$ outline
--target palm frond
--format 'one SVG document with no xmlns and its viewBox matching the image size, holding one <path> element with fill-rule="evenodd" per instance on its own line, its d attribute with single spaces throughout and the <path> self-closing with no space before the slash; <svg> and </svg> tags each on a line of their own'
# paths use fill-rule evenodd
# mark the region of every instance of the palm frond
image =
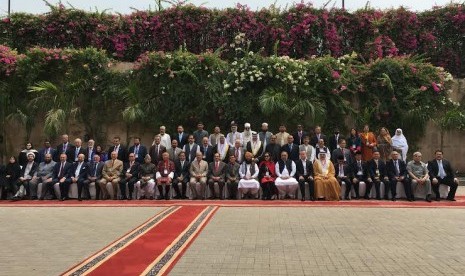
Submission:
<svg viewBox="0 0 465 276">
<path fill-rule="evenodd" d="M 64 110 L 62 109 L 52 109 L 47 112 L 45 116 L 44 131 L 46 134 L 52 137 L 56 135 L 63 129 L 66 119 L 66 114 Z"/>
</svg>

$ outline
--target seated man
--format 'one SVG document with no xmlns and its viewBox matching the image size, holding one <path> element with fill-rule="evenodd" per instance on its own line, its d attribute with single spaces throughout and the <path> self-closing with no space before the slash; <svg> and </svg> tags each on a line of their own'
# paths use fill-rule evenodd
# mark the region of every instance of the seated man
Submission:
<svg viewBox="0 0 465 276">
<path fill-rule="evenodd" d="M 89 169 L 88 165 L 85 161 L 85 155 L 81 153 L 79 154 L 78 155 L 78 161 L 74 163 L 72 167 L 71 168 L 71 175 L 70 179 L 71 179 L 70 183 L 67 185 L 60 185 L 60 189 L 62 197 L 61 199 L 62 201 L 69 198 L 67 196 L 69 192 L 69 188 L 72 183 L 76 183 L 78 187 L 78 201 L 82 201 L 81 195 L 84 184 L 84 182 L 87 178 L 90 170 Z"/>
<path fill-rule="evenodd" d="M 258 166 L 253 159 L 253 154 L 247 151 L 244 155 L 245 158 L 243 162 L 240 166 L 239 173 L 241 179 L 238 184 L 238 189 L 241 195 L 241 199 L 245 199 L 246 197 L 251 198 L 257 198 L 258 193 L 260 186 L 258 180 L 257 181 L 259 172 Z"/>
<path fill-rule="evenodd" d="M 364 183 L 366 186 L 366 190 L 364 198 L 369 200 L 369 195 L 371 190 L 372 184 L 371 178 L 369 176 L 368 172 L 368 168 L 366 164 L 362 159 L 362 154 L 359 150 L 355 154 L 355 160 L 349 165 L 352 173 L 352 184 L 354 188 L 356 196 L 355 199 L 359 199 L 360 198 L 359 191 L 359 187 L 360 183 Z"/>
<path fill-rule="evenodd" d="M 63 195 L 62 196 L 60 187 L 64 186 L 65 185 L 69 185 L 70 182 L 71 184 L 71 179 L 72 171 L 71 173 L 72 164 L 68 162 L 67 161 L 67 154 L 65 153 L 61 153 L 59 157 L 59 162 L 56 163 L 54 168 L 53 175 L 53 179 L 51 183 L 52 186 L 53 184 L 53 189 L 55 192 L 56 198 L 63 199 L 61 198 L 66 197 L 69 195 Z M 52 188 L 47 185 L 46 189 Z M 59 191 L 60 192 L 60 196 L 58 196 Z"/>
<path fill-rule="evenodd" d="M 412 188 L 413 192 L 413 196 L 415 190 L 422 186 L 426 189 L 426 201 L 431 203 L 431 183 L 428 172 L 427 165 L 421 161 L 422 154 L 419 152 L 415 152 L 413 155 L 413 160 L 407 164 L 407 170 L 414 188 Z"/>
<path fill-rule="evenodd" d="M 129 160 L 129 162 L 124 163 L 123 174 L 120 181 L 119 182 L 120 192 L 121 194 L 120 199 L 123 200 L 127 199 L 132 200 L 132 197 L 134 190 L 135 183 L 139 180 L 139 168 L 140 164 L 136 161 L 136 156 L 134 152 L 130 152 L 128 156 Z M 128 187 L 129 192 L 127 198 L 126 195 L 126 184 Z"/>
<path fill-rule="evenodd" d="M 239 171 L 240 165 L 236 162 L 236 158 L 234 155 L 230 155 L 229 158 L 229 162 L 227 165 L 226 180 L 227 188 L 228 186 L 229 199 L 235 200 L 237 199 L 237 195 L 239 179 Z"/>
<path fill-rule="evenodd" d="M 100 161 L 101 159 L 100 155 L 96 154 L 94 154 L 93 158 L 93 162 L 89 165 L 90 169 L 87 179 L 83 182 L 84 186 L 83 184 L 84 191 L 86 191 L 89 199 L 91 198 L 89 188 L 92 183 L 93 183 L 96 190 L 96 195 L 95 199 L 98 200 L 100 195 L 100 187 L 98 184 L 102 177 L 102 173 L 104 164 L 105 163 Z"/>
<path fill-rule="evenodd" d="M 118 153 L 114 150 L 111 154 L 111 159 L 105 162 L 102 173 L 103 176 L 99 183 L 100 188 L 102 193 L 102 199 L 111 199 L 111 198 L 116 200 L 117 198 L 118 187 L 123 168 L 123 162 L 117 159 Z"/>
<path fill-rule="evenodd" d="M 300 200 L 305 201 L 305 183 L 307 182 L 309 186 L 310 200 L 314 201 L 314 191 L 313 170 L 313 166 L 312 162 L 308 159 L 307 158 L 307 151 L 304 150 L 299 153 L 300 158 L 296 163 L 296 178 L 298 181 L 300 187 L 302 199 Z"/>
<path fill-rule="evenodd" d="M 294 177 L 296 173 L 296 166 L 294 161 L 288 159 L 288 154 L 286 151 L 282 151 L 281 155 L 281 159 L 276 163 L 275 168 L 276 173 L 277 177 L 275 181 L 275 184 L 279 192 L 280 199 L 287 198 L 295 198 L 295 193 L 298 187 L 298 182 Z"/>
<path fill-rule="evenodd" d="M 330 160 L 326 157 L 326 151 L 320 151 L 316 160 L 313 165 L 314 173 L 315 193 L 315 197 L 318 199 L 334 200 L 337 201 L 340 199 L 340 187 L 335 177 L 335 170 L 334 166 Z"/>
<path fill-rule="evenodd" d="M 393 151 L 391 154 L 392 159 L 387 162 L 387 173 L 389 180 L 389 184 L 391 191 L 392 201 L 396 201 L 396 191 L 397 183 L 399 182 L 403 184 L 408 201 L 414 201 L 411 189 L 410 181 L 407 177 L 407 172 L 406 165 L 404 161 L 400 159 L 400 155 L 397 151 Z M 385 194 L 385 199 L 387 196 Z"/>
<path fill-rule="evenodd" d="M 386 168 L 386 164 L 380 158 L 380 152 L 378 151 L 374 151 L 372 155 L 373 158 L 369 161 L 368 162 L 369 174 L 375 186 L 376 194 L 376 198 L 377 200 L 381 200 L 380 191 L 380 185 L 382 181 L 385 185 L 385 196 L 386 198 L 389 190 L 389 183 L 388 185 L 389 180 L 387 176 Z"/>
<path fill-rule="evenodd" d="M 211 195 L 209 199 L 214 199 L 218 197 L 216 197 L 215 188 L 215 182 L 218 186 L 219 190 L 219 197 L 221 200 L 224 199 L 223 193 L 223 189 L 225 184 L 225 178 L 227 167 L 226 169 L 226 165 L 224 162 L 220 161 L 220 154 L 215 152 L 214 157 L 214 161 L 209 164 L 209 171 L 208 184 L 210 189 Z"/>
<path fill-rule="evenodd" d="M 40 200 L 44 198 L 45 194 L 48 190 L 46 188 L 47 185 L 51 185 L 53 178 L 53 170 L 56 163 L 52 159 L 52 154 L 44 154 L 44 161 L 39 164 L 37 172 L 36 177 L 31 180 L 30 183 L 31 194 L 34 199 L 37 195 Z M 38 186 L 42 182 L 42 190 L 40 195 L 37 194 Z"/>
<path fill-rule="evenodd" d="M 341 187 L 344 183 L 345 185 L 345 191 L 344 200 L 351 200 L 350 196 L 352 185 L 352 174 L 351 170 L 349 166 L 345 161 L 346 160 L 343 155 L 338 155 L 337 158 L 337 164 L 333 167 L 335 167 L 335 175 L 338 182 Z"/>
<path fill-rule="evenodd" d="M 156 171 L 156 166 L 152 162 L 151 155 L 147 154 L 144 159 L 144 164 L 140 165 L 139 172 L 139 181 L 137 181 L 135 185 L 139 200 L 147 198 L 153 200 L 155 183 L 154 179 Z"/>
<path fill-rule="evenodd" d="M 200 151 L 196 152 L 196 156 L 195 160 L 191 162 L 190 169 L 190 187 L 193 200 L 199 199 L 205 199 L 205 190 L 208 172 L 208 163 L 203 160 L 203 155 Z"/>
<path fill-rule="evenodd" d="M 159 200 L 163 199 L 170 200 L 170 194 L 169 194 L 172 181 L 174 177 L 175 167 L 174 162 L 169 159 L 169 153 L 165 151 L 162 155 L 162 160 L 158 164 L 158 169 L 156 173 L 156 181 L 157 187 L 159 191 L 159 196 L 156 198 Z M 163 193 L 163 185 L 164 189 L 165 193 Z"/>
<path fill-rule="evenodd" d="M 455 176 L 454 171 L 449 161 L 443 159 L 443 152 L 440 150 L 436 150 L 435 155 L 435 160 L 430 161 L 428 164 L 428 169 L 430 176 L 433 191 L 434 191 L 436 196 L 435 200 L 438 201 L 440 200 L 439 185 L 442 184 L 449 186 L 450 190 L 446 200 L 455 201 L 455 195 L 458 185 L 458 180 Z"/>
<path fill-rule="evenodd" d="M 22 167 L 20 176 L 16 183 L 17 191 L 14 197 L 13 196 L 13 200 L 18 200 L 22 199 L 27 196 L 31 197 L 29 182 L 35 177 L 36 171 L 38 169 L 38 165 L 35 161 L 34 163 L 35 155 L 33 152 L 29 152 L 28 154 L 27 152 L 27 161 L 26 165 Z"/>
<path fill-rule="evenodd" d="M 175 170 L 173 182 L 173 187 L 176 193 L 175 199 L 187 199 L 186 192 L 187 188 L 187 184 L 189 181 L 189 173 L 190 165 L 188 161 L 186 159 L 186 153 L 182 150 L 178 155 L 178 159 L 174 162 L 175 164 Z M 181 184 L 181 192 L 179 189 L 179 184 Z"/>
</svg>

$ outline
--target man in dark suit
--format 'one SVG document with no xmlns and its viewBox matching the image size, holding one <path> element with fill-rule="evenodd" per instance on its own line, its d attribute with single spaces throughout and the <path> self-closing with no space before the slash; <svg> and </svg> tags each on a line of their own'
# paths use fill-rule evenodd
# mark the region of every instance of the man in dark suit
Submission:
<svg viewBox="0 0 465 276">
<path fill-rule="evenodd" d="M 156 135 L 154 139 L 154 145 L 152 145 L 149 151 L 149 153 L 151 157 L 151 162 L 157 166 L 159 161 L 163 160 L 162 159 L 162 154 L 167 151 L 165 146 L 161 145 L 161 139 L 160 135 Z"/>
<path fill-rule="evenodd" d="M 227 164 L 221 161 L 220 158 L 220 154 L 215 152 L 214 157 L 214 161 L 209 164 L 208 183 L 210 189 L 211 195 L 209 199 L 213 199 L 217 198 L 215 192 L 215 182 L 218 186 L 219 190 L 219 197 L 221 200 L 224 199 L 223 191 L 225 183 L 225 179 L 227 170 Z"/>
<path fill-rule="evenodd" d="M 75 146 L 70 143 L 69 142 L 69 137 L 67 134 L 63 134 L 61 138 L 62 138 L 62 144 L 58 145 L 56 151 L 55 157 L 54 160 L 55 162 L 59 162 L 60 160 L 60 156 L 63 152 L 64 153 L 68 155 L 68 153 L 73 152 Z M 67 160 L 74 160 L 69 158 L 71 157 L 69 156 L 67 156 Z"/>
<path fill-rule="evenodd" d="M 202 152 L 203 156 L 203 160 L 210 164 L 213 160 L 214 157 L 213 148 L 208 142 L 208 138 L 207 137 L 203 137 L 202 140 L 202 144 L 200 147 L 200 151 Z"/>
<path fill-rule="evenodd" d="M 310 143 L 314 148 L 319 143 L 320 139 L 322 139 L 324 140 L 324 144 L 327 144 L 327 139 L 325 135 L 321 133 L 321 128 L 320 126 L 316 126 L 314 130 L 314 134 L 311 139 Z"/>
<path fill-rule="evenodd" d="M 72 173 L 71 171 L 72 167 L 71 163 L 67 162 L 67 156 L 65 153 L 61 153 L 59 162 L 56 163 L 54 169 L 52 182 L 47 184 L 45 188 L 48 189 L 53 189 L 53 186 L 58 184 L 60 187 L 60 193 L 61 191 L 61 187 L 65 185 L 68 186 L 71 182 L 71 177 Z M 64 197 L 68 197 L 68 194 L 65 194 L 61 193 L 61 195 L 60 200 Z"/>
<path fill-rule="evenodd" d="M 352 187 L 352 172 L 349 166 L 344 160 L 344 156 L 340 155 L 337 158 L 337 163 L 334 165 L 335 169 L 335 174 L 336 178 L 341 186 L 344 183 L 346 187 L 345 192 L 344 199 L 346 200 L 350 200 L 350 194 Z"/>
<path fill-rule="evenodd" d="M 265 152 L 271 153 L 270 154 L 271 158 L 273 162 L 278 162 L 280 159 L 281 150 L 281 146 L 277 143 L 277 139 L 276 135 L 271 135 L 270 139 L 270 143 L 266 145 Z"/>
<path fill-rule="evenodd" d="M 299 145 L 303 144 L 303 141 L 304 137 L 308 136 L 308 134 L 307 132 L 303 130 L 303 126 L 300 124 L 298 125 L 297 126 L 297 131 L 292 134 L 294 138 L 294 144 Z"/>
<path fill-rule="evenodd" d="M 22 199 L 26 196 L 30 197 L 31 196 L 30 189 L 30 183 L 29 183 L 35 176 L 36 172 L 38 168 L 38 165 L 35 161 L 34 163 L 35 155 L 33 152 L 29 152 L 28 154 L 27 152 L 27 161 L 26 165 L 22 167 L 20 175 L 16 183 L 16 188 L 17 192 L 13 198 L 13 200 L 18 200 Z"/>
<path fill-rule="evenodd" d="M 177 195 L 173 198 L 176 199 L 187 199 L 186 194 L 187 187 L 187 183 L 188 183 L 190 178 L 189 173 L 190 164 L 186 159 L 186 154 L 185 152 L 181 152 L 178 156 L 178 160 L 175 161 L 175 172 L 173 181 L 173 185 L 172 185 Z M 181 192 L 179 189 L 179 184 L 181 184 L 182 188 Z"/>
<path fill-rule="evenodd" d="M 172 139 L 178 141 L 178 147 L 182 149 L 184 146 L 184 145 L 188 143 L 188 133 L 184 132 L 183 126 L 181 125 L 180 124 L 177 128 L 177 133 L 175 134 L 173 134 Z"/>
<path fill-rule="evenodd" d="M 359 199 L 360 198 L 359 191 L 359 187 L 360 183 L 365 183 L 366 187 L 366 192 L 364 197 L 365 199 L 369 199 L 369 193 L 371 190 L 372 185 L 371 178 L 369 178 L 368 169 L 367 165 L 362 159 L 362 154 L 359 150 L 355 154 L 355 161 L 350 164 L 349 164 L 351 172 L 352 172 L 352 184 L 354 188 L 356 195 L 355 199 Z"/>
<path fill-rule="evenodd" d="M 101 162 L 100 156 L 98 154 L 94 154 L 93 162 L 89 165 L 90 169 L 90 172 L 87 178 L 84 182 L 84 185 L 89 188 L 91 183 L 94 183 L 96 191 L 96 198 L 94 199 L 98 200 L 100 195 L 100 185 L 99 187 L 98 182 L 102 177 L 102 173 L 104 165 L 104 162 Z"/>
<path fill-rule="evenodd" d="M 335 129 L 334 134 L 329 137 L 329 143 L 328 145 L 331 153 L 332 152 L 339 148 L 338 147 L 340 139 L 341 139 L 345 138 L 341 135 L 340 134 L 339 129 Z"/>
<path fill-rule="evenodd" d="M 428 163 L 428 170 L 429 172 L 433 190 L 436 195 L 435 201 L 440 201 L 439 185 L 442 184 L 449 186 L 450 190 L 448 194 L 447 200 L 455 201 L 455 195 L 458 185 L 458 181 L 455 177 L 454 171 L 449 161 L 443 159 L 443 152 L 440 150 L 436 150 L 435 155 L 435 159 L 429 162 Z"/>
<path fill-rule="evenodd" d="M 382 181 L 385 185 L 385 194 L 389 193 L 388 192 L 389 183 L 389 179 L 387 176 L 386 168 L 386 164 L 380 159 L 380 152 L 378 151 L 374 151 L 372 156 L 374 157 L 371 160 L 367 162 L 368 164 L 369 177 L 371 178 L 375 186 L 376 194 L 376 198 L 377 200 L 381 200 L 380 193 L 380 185 Z"/>
<path fill-rule="evenodd" d="M 389 184 L 391 191 L 392 197 L 392 201 L 396 201 L 396 191 L 397 183 L 400 182 L 403 184 L 406 196 L 408 201 L 415 201 L 413 196 L 410 182 L 407 176 L 408 172 L 407 171 L 405 162 L 399 158 L 399 153 L 396 151 L 394 151 L 390 154 L 392 159 L 387 162 L 386 167 L 387 173 L 389 180 Z M 385 199 L 387 199 L 387 192 L 385 195 Z"/>
<path fill-rule="evenodd" d="M 306 151 L 300 151 L 299 155 L 300 159 L 295 162 L 296 164 L 296 174 L 295 176 L 299 184 L 300 189 L 302 198 L 300 199 L 305 202 L 305 183 L 306 181 L 309 185 L 310 200 L 314 201 L 315 200 L 314 195 L 314 188 L 313 169 L 313 165 L 311 161 L 307 158 L 307 154 Z"/>
<path fill-rule="evenodd" d="M 121 145 L 121 140 L 119 136 L 115 136 L 113 139 L 113 146 L 110 147 L 108 153 L 109 157 L 113 151 L 116 151 L 117 153 L 117 159 L 123 162 L 127 162 L 127 152 L 126 148 Z"/>
<path fill-rule="evenodd" d="M 93 139 L 89 139 L 87 143 L 87 148 L 85 149 L 86 153 L 86 159 L 85 161 L 89 163 L 93 162 L 95 153 L 96 153 L 95 142 Z"/>
<path fill-rule="evenodd" d="M 74 148 L 70 148 L 67 152 L 68 160 L 71 162 L 77 162 L 78 160 L 78 155 L 80 154 L 84 154 L 85 158 L 84 160 L 86 161 L 86 157 L 87 153 L 85 149 L 82 146 L 82 141 L 80 138 L 76 138 L 74 141 L 75 145 L 74 144 Z"/>
<path fill-rule="evenodd" d="M 60 191 L 62 196 L 61 201 L 68 199 L 69 187 L 72 183 L 76 183 L 78 187 L 78 201 L 82 201 L 81 195 L 84 186 L 86 193 L 86 199 L 90 199 L 90 193 L 88 187 L 89 186 L 85 187 L 84 181 L 88 178 L 90 169 L 89 169 L 88 165 L 85 161 L 85 155 L 81 153 L 78 156 L 78 161 L 73 164 L 70 171 L 70 180 L 71 180 L 69 184 L 60 184 Z"/>
<path fill-rule="evenodd" d="M 133 138 L 134 142 L 134 145 L 129 148 L 128 153 L 129 154 L 134 153 L 135 157 L 135 161 L 139 164 L 143 163 L 144 161 L 144 159 L 147 154 L 147 148 L 143 145 L 140 144 L 140 137 L 135 137 Z"/>
<path fill-rule="evenodd" d="M 352 155 L 350 150 L 346 148 L 346 141 L 344 138 L 340 138 L 339 141 L 339 148 L 333 150 L 331 154 L 331 156 L 333 164 L 336 164 L 338 159 L 337 159 L 340 155 L 344 157 L 344 161 L 348 164 L 351 164 L 353 161 Z"/>
<path fill-rule="evenodd" d="M 135 183 L 140 179 L 138 177 L 139 173 L 139 165 L 140 165 L 136 160 L 136 156 L 134 152 L 130 152 L 129 155 L 129 161 L 125 163 L 124 164 L 123 171 L 123 175 L 120 180 L 119 183 L 121 195 L 120 196 L 120 200 L 126 200 L 124 199 L 132 200 L 132 195 L 134 191 L 134 187 Z M 128 187 L 129 193 L 127 197 L 126 196 L 126 184 Z"/>
<path fill-rule="evenodd" d="M 284 151 L 288 153 L 289 159 L 293 161 L 297 161 L 299 158 L 299 145 L 298 147 L 295 143 L 294 145 L 294 139 L 292 135 L 289 135 L 287 138 L 288 143 L 282 146 L 281 148 L 281 152 Z"/>
<path fill-rule="evenodd" d="M 46 140 L 44 143 L 44 148 L 40 149 L 38 155 L 39 153 L 38 162 L 39 164 L 45 161 L 45 155 L 47 154 L 51 154 L 52 158 L 55 158 L 56 154 L 56 149 L 52 148 L 49 140 Z"/>
</svg>

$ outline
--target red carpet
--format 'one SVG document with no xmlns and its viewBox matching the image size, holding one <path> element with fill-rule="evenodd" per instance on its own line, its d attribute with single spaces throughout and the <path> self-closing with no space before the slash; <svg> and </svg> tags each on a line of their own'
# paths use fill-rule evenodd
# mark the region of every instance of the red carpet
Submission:
<svg viewBox="0 0 465 276">
<path fill-rule="evenodd" d="M 63 201 L 39 201 L 35 200 L 9 201 L 0 201 L 0 207 L 51 207 L 55 206 L 64 207 L 133 207 L 170 206 L 210 206 L 233 207 L 271 207 L 275 206 L 300 207 L 338 207 L 397 208 L 465 208 L 465 196 L 456 196 L 456 202 L 452 202 L 444 199 L 439 202 L 434 201 L 430 203 L 423 200 L 417 200 L 414 202 L 410 202 L 403 200 L 399 200 L 395 202 L 382 200 L 362 200 L 340 201 L 308 201 L 302 202 L 299 200 L 275 200 L 271 201 L 255 200 L 198 200 L 194 201 L 190 200 L 172 200 L 168 201 L 148 200 L 135 200 L 129 201 L 113 200 L 99 201 L 95 200 L 81 201 L 73 200 Z"/>
<path fill-rule="evenodd" d="M 185 241 L 191 241 L 193 235 L 197 234 L 202 228 L 204 224 L 214 211 L 213 207 L 197 206 L 179 207 L 148 229 L 133 240 L 127 243 L 114 243 L 108 248 L 99 252 L 87 260 L 66 272 L 64 275 L 89 274 L 92 275 L 139 275 L 146 270 L 150 270 L 155 263 L 159 267 L 169 266 L 172 262 L 172 257 L 179 254 L 179 250 L 184 248 L 189 244 Z M 169 255 L 166 251 L 176 245 L 181 245 Z M 192 224 L 196 228 L 186 235 L 186 231 Z M 186 236 L 182 243 L 178 242 L 179 237 L 183 237 Z M 158 261 L 160 256 L 164 257 L 162 262 Z"/>
</svg>

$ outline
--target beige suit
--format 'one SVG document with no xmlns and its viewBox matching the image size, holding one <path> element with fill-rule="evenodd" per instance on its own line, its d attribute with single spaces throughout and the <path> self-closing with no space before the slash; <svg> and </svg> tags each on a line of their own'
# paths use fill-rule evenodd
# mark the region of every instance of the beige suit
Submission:
<svg viewBox="0 0 465 276">
<path fill-rule="evenodd" d="M 102 193 L 102 198 L 105 199 L 109 197 L 115 199 L 117 195 L 118 191 L 120 177 L 122 173 L 123 167 L 123 162 L 117 159 L 115 160 L 109 160 L 105 162 L 102 172 L 102 179 L 98 182 Z"/>
<path fill-rule="evenodd" d="M 286 132 L 280 133 L 282 132 L 278 132 L 276 135 L 276 143 L 280 145 L 282 147 L 284 145 L 288 143 L 288 137 L 290 134 Z"/>
<path fill-rule="evenodd" d="M 204 200 L 205 194 L 205 190 L 208 172 L 208 163 L 202 159 L 199 163 L 197 159 L 191 163 L 190 170 L 190 187 L 192 195 L 192 199 L 196 199 L 199 197 Z M 196 178 L 197 175 L 201 175 L 199 179 Z"/>
</svg>

